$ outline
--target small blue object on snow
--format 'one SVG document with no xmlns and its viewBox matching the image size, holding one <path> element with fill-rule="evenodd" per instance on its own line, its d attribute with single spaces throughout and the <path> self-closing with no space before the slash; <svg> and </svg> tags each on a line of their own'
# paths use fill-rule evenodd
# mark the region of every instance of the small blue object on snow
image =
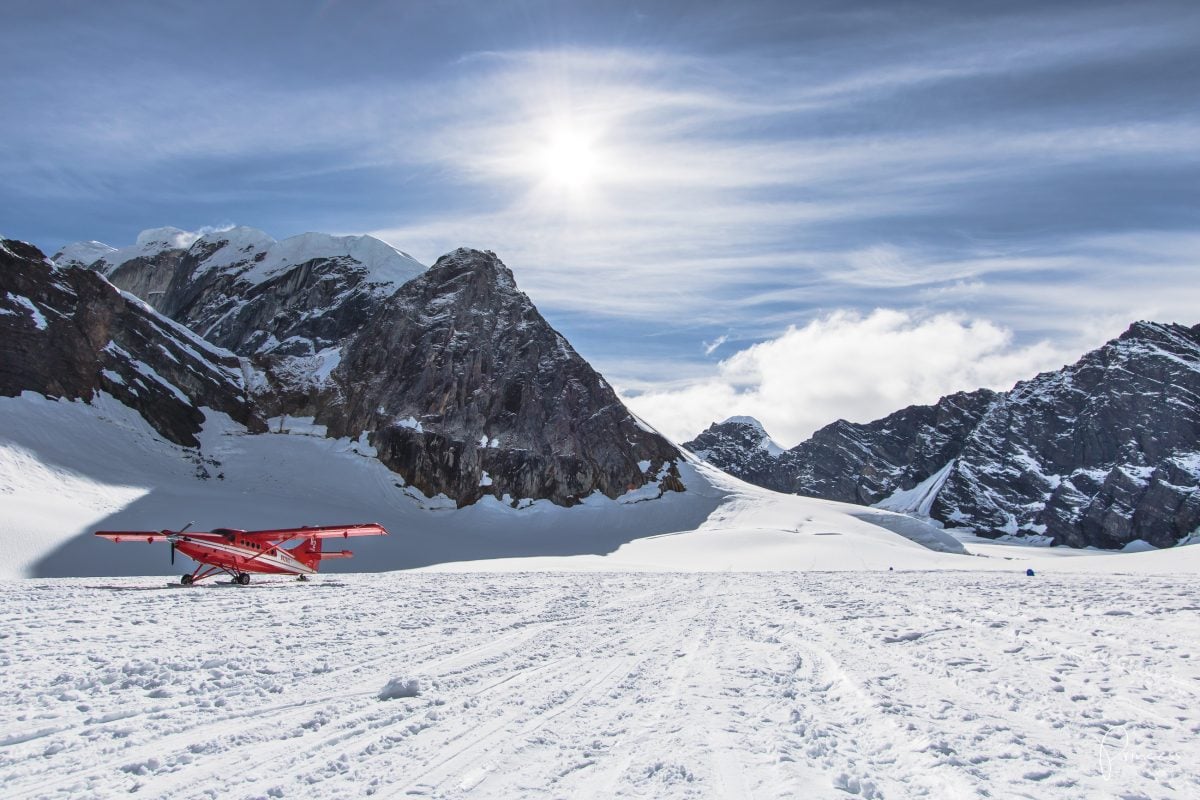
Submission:
<svg viewBox="0 0 1200 800">
<path fill-rule="evenodd" d="M 1035 576 L 1035 571 L 1031 568 L 1027 568 L 1026 572 L 1026 576 Z"/>
</svg>

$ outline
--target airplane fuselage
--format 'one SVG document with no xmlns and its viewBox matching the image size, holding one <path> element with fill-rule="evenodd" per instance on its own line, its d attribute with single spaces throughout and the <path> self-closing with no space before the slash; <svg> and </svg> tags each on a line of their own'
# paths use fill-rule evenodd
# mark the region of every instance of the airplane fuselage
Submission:
<svg viewBox="0 0 1200 800">
<path fill-rule="evenodd" d="M 282 547 L 235 537 L 231 540 L 219 541 L 195 539 L 184 535 L 175 543 L 178 552 L 198 562 L 234 572 L 247 572 L 271 574 L 315 574 L 317 569 L 298 560 Z"/>
</svg>

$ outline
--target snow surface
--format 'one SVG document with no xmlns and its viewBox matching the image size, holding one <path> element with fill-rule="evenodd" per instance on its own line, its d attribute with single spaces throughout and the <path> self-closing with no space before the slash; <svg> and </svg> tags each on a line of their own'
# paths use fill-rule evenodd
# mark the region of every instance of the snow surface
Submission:
<svg viewBox="0 0 1200 800">
<path fill-rule="evenodd" d="M 6 296 L 13 302 L 25 308 L 28 312 L 35 327 L 39 330 L 46 330 L 48 326 L 46 318 L 39 307 L 30 299 L 22 295 L 15 295 L 6 291 Z"/>
<path fill-rule="evenodd" d="M 0 532 L 11 556 L 0 565 L 0 577 L 162 574 L 170 570 L 165 552 L 152 547 L 119 547 L 90 536 L 95 529 L 164 529 L 195 520 L 197 529 L 220 527 L 258 528 L 378 521 L 394 535 L 355 542 L 356 559 L 328 564 L 333 571 L 371 571 L 434 566 L 446 570 L 767 570 L 1014 569 L 1028 565 L 1058 571 L 1173 573 L 1200 567 L 1200 547 L 1124 554 L 1072 550 L 1068 560 L 1055 548 L 1017 548 L 985 540 L 968 544 L 965 556 L 958 538 L 913 518 L 881 510 L 772 492 L 744 483 L 704 464 L 681 464 L 687 492 L 662 495 L 653 483 L 614 501 L 596 494 L 569 511 L 540 500 L 517 509 L 491 497 L 462 510 L 444 498 L 426 498 L 380 464 L 365 438 L 327 439 L 310 418 L 271 419 L 270 433 L 256 435 L 208 408 L 201 455 L 163 440 L 139 415 L 103 393 L 92 403 L 55 401 L 28 392 L 18 398 L 0 398 Z"/>
<path fill-rule="evenodd" d="M 391 574 L 322 576 L 307 584 L 277 578 L 181 589 L 143 578 L 0 581 L 5 624 L 0 631 L 0 792 L 5 798 L 136 797 L 729 798 L 1197 797 L 1200 790 L 1194 735 L 1200 726 L 1199 605 L 1183 597 L 1192 581 L 1173 577 L 1053 576 L 924 571 L 837 573 Z"/>
<path fill-rule="evenodd" d="M 353 236 L 337 236 L 310 232 L 279 241 L 267 248 L 265 257 L 241 276 L 255 285 L 312 259 L 349 257 L 363 265 L 373 281 L 392 284 L 397 287 L 425 271 L 425 267 L 407 254 L 376 238 L 367 235 Z"/>
<path fill-rule="evenodd" d="M 75 242 L 64 247 L 54 255 L 53 259 L 57 264 L 87 266 L 116 251 L 115 247 L 91 239 L 90 241 Z"/>
<path fill-rule="evenodd" d="M 1200 606 L 1194 597 L 1200 547 L 1118 555 L 968 542 L 969 556 L 947 532 L 891 512 L 767 492 L 704 465 L 682 464 L 687 491 L 639 503 L 592 497 L 569 511 L 539 501 L 517 510 L 490 498 L 466 509 L 422 497 L 379 464 L 364 439 L 325 440 L 311 419 L 272 420 L 274 433 L 255 435 L 208 409 L 201 456 L 163 441 L 136 413 L 103 394 L 91 405 L 26 395 L 0 399 L 0 527 L 7 560 L 0 592 L 0 797 L 38 797 L 546 797 L 739 798 L 1200 797 L 1195 738 L 1200 729 Z M 170 585 L 191 561 L 169 567 L 165 548 L 97 541 L 92 529 L 177 527 L 194 520 L 196 529 L 380 520 L 393 535 L 351 542 L 357 558 L 330 564 L 337 571 L 426 567 L 425 571 L 321 575 L 309 583 L 256 575 L 248 588 L 220 582 L 186 589 Z"/>
</svg>

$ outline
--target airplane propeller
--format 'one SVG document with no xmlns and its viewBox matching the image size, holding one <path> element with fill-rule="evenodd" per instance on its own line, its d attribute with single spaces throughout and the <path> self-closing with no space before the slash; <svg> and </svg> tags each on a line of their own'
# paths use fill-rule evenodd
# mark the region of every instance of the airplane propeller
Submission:
<svg viewBox="0 0 1200 800">
<path fill-rule="evenodd" d="M 191 521 L 174 533 L 168 533 L 167 536 L 170 546 L 170 562 L 173 566 L 175 562 L 176 541 L 177 539 L 181 535 L 195 523 Z"/>
</svg>

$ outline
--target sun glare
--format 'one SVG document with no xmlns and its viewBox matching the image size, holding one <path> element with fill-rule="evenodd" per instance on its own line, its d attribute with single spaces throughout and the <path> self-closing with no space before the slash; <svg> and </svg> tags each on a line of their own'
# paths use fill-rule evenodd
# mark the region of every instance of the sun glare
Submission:
<svg viewBox="0 0 1200 800">
<path fill-rule="evenodd" d="M 563 125 L 554 129 L 548 138 L 541 156 L 541 168 L 547 181 L 563 188 L 577 190 L 585 188 L 592 184 L 597 179 L 598 155 L 590 138 L 569 126 Z"/>
</svg>

